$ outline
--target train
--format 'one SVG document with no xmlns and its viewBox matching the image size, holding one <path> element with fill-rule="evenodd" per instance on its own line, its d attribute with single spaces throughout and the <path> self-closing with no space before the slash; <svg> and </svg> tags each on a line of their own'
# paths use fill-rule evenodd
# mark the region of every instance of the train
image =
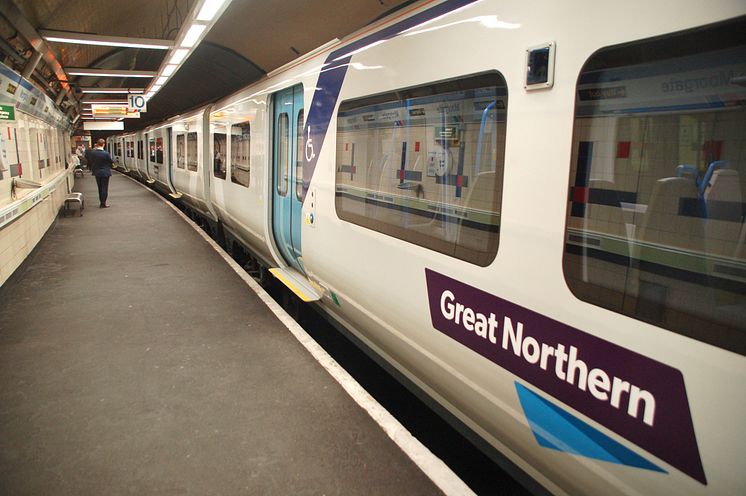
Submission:
<svg viewBox="0 0 746 496">
<path fill-rule="evenodd" d="M 594 2 L 423 0 L 296 60 L 231 95 L 137 131 L 109 137 L 106 144 L 120 169 L 165 194 L 203 224 L 258 276 L 277 278 L 302 301 L 317 308 L 475 436 L 495 458 L 507 460 L 523 476 L 551 494 L 746 494 L 746 421 L 746 247 L 746 5 L 742 1 Z"/>
</svg>

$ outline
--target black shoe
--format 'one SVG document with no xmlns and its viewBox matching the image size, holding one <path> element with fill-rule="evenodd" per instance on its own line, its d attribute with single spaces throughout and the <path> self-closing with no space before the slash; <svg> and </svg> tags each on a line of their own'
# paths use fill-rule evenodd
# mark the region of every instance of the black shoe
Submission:
<svg viewBox="0 0 746 496">
<path fill-rule="evenodd" d="M 109 208 L 110 206 L 106 204 L 100 204 L 100 208 Z"/>
</svg>

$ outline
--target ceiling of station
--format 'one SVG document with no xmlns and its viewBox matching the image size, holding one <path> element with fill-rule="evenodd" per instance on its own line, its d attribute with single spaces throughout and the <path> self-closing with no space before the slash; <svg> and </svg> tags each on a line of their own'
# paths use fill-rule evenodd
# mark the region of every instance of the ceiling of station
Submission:
<svg viewBox="0 0 746 496">
<path fill-rule="evenodd" d="M 292 0 L 233 0 L 197 48 L 179 70 L 148 103 L 148 111 L 139 119 L 125 119 L 126 130 L 134 130 L 227 95 L 260 79 L 263 75 L 336 38 L 341 39 L 383 16 L 409 4 L 415 0 Z M 5 13 L 15 9 L 35 31 L 51 30 L 114 36 L 174 40 L 199 0 L 0 0 L 0 33 L 3 37 L 1 56 L 6 64 L 20 71 L 33 53 L 32 41 L 18 25 L 19 19 Z M 127 70 L 158 70 L 166 54 L 163 50 L 138 49 L 46 42 L 63 68 L 78 67 Z M 151 81 L 146 79 L 69 76 L 68 81 L 74 88 L 83 86 L 120 87 L 144 87 Z M 54 88 L 57 81 L 52 70 L 43 67 L 36 72 L 36 81 Z"/>
</svg>

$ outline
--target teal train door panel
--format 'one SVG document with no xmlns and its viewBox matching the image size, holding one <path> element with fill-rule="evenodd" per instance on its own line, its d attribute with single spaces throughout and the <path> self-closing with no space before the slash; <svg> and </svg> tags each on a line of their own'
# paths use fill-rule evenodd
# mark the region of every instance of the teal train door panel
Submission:
<svg viewBox="0 0 746 496">
<path fill-rule="evenodd" d="M 303 272 L 301 245 L 302 170 L 302 135 L 304 114 L 302 84 L 279 92 L 274 95 L 273 128 L 273 230 L 276 244 L 288 264 Z"/>
</svg>

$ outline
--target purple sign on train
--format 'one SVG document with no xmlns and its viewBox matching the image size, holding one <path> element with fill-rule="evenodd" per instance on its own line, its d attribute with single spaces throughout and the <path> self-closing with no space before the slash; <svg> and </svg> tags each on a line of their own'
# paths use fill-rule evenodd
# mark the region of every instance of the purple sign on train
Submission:
<svg viewBox="0 0 746 496">
<path fill-rule="evenodd" d="M 698 449 L 682 374 L 676 369 L 431 270 L 425 269 L 431 319 L 434 328 L 561 401 L 701 482 L 707 484 Z"/>
</svg>

